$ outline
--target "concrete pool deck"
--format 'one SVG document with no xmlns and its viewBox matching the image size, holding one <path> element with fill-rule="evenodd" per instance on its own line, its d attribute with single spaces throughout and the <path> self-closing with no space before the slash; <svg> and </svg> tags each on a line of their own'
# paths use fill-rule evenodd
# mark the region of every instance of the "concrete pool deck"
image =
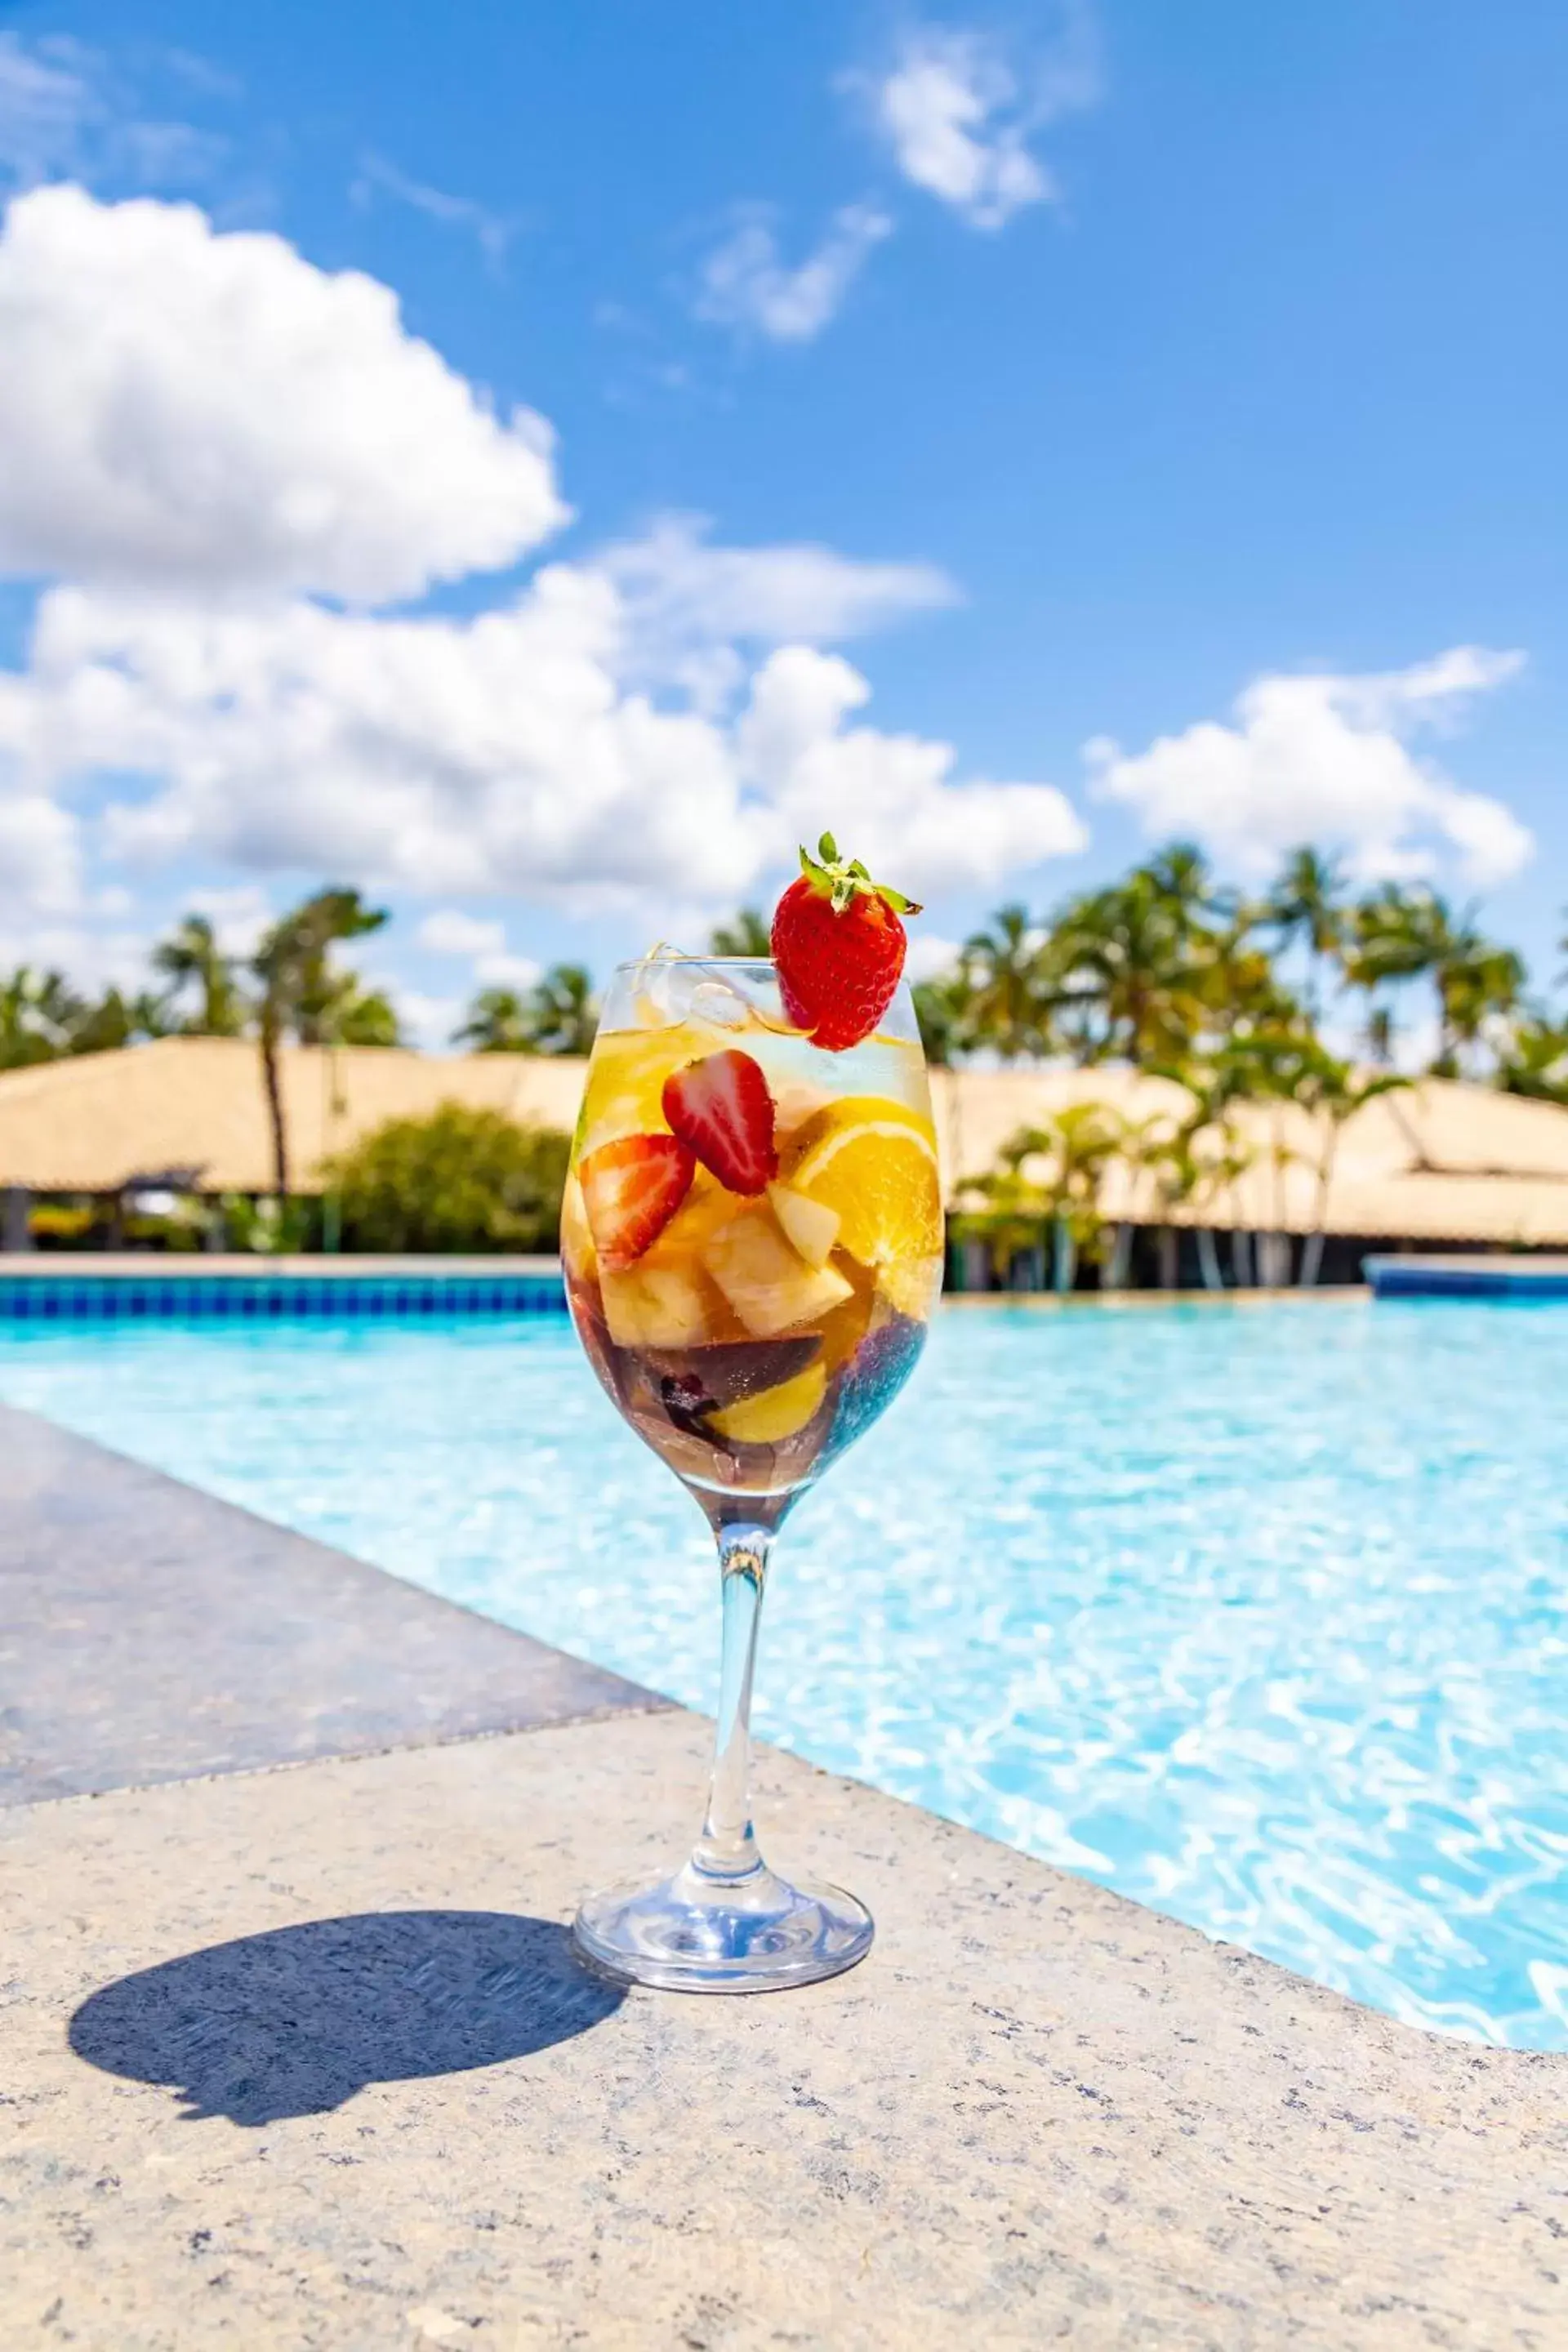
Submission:
<svg viewBox="0 0 1568 2352">
<path fill-rule="evenodd" d="M 7 2032 L 0 2083 L 0 2343 L 110 2352 L 202 2352 L 202 2347 L 1552 2347 L 1568 2337 L 1568 2058 L 1502 2053 L 1423 2034 L 998 1844 L 773 1751 L 759 1759 L 759 1821 L 780 1861 L 840 1876 L 870 1900 L 879 1928 L 871 1959 L 835 1984 L 751 2001 L 618 1992 L 574 1969 L 563 1927 L 584 1885 L 648 1867 L 677 1851 L 700 1804 L 708 1727 L 681 1709 L 36 1421 L 0 1410 L 0 1934 Z"/>
</svg>

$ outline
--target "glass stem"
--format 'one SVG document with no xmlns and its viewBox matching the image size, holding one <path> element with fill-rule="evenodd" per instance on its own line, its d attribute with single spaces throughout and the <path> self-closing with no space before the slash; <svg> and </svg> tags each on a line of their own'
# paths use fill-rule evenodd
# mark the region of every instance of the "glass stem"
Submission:
<svg viewBox="0 0 1568 2352">
<path fill-rule="evenodd" d="M 734 1523 L 717 1529 L 722 1612 L 722 1651 L 714 1765 L 705 1822 L 690 1866 L 699 1875 L 733 1885 L 760 1874 L 764 1867 L 754 1835 L 749 1799 L 750 1711 L 759 1623 L 773 1538 L 769 1530 L 752 1523 Z"/>
</svg>

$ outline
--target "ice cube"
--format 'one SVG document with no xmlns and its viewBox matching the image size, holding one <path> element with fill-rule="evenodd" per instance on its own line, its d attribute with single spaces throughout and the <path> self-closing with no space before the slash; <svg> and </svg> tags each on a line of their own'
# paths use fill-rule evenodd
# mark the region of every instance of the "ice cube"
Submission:
<svg viewBox="0 0 1568 2352">
<path fill-rule="evenodd" d="M 749 1026 L 754 1018 L 754 1010 L 748 998 L 729 981 L 709 974 L 691 991 L 688 1017 L 709 1025 L 725 1029 L 736 1029 Z"/>
</svg>

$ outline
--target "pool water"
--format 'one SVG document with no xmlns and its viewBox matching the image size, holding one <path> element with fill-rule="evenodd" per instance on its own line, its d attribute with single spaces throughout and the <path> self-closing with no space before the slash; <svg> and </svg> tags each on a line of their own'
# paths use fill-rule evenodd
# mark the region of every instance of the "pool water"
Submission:
<svg viewBox="0 0 1568 2352">
<path fill-rule="evenodd" d="M 1563 1463 L 1568 1310 L 1548 1307 L 1322 1301 L 1250 1306 L 948 1309 L 906 1396 L 790 1520 L 769 1600 L 756 1720 L 763 1734 L 1287 1964 L 1410 2021 L 1516 2046 L 1568 2048 L 1568 1658 Z M 563 1321 L 474 1319 L 361 1327 L 108 1326 L 0 1330 L 0 1395 L 690 1703 L 711 1703 L 718 1606 L 706 1531 L 693 1505 L 615 1418 Z"/>
</svg>

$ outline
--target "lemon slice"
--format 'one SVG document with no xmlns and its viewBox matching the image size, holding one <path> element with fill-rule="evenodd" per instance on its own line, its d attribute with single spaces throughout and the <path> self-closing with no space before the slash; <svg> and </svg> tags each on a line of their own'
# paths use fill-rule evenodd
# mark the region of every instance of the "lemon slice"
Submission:
<svg viewBox="0 0 1568 2352">
<path fill-rule="evenodd" d="M 861 1265 L 876 1270 L 942 1255 L 942 1218 L 935 1141 L 930 1123 L 888 1097 L 850 1097 L 830 1104 L 808 1120 L 795 1140 L 780 1176 L 791 1189 L 838 1215 L 837 1245 Z"/>
<path fill-rule="evenodd" d="M 788 1381 L 742 1400 L 712 1415 L 710 1424 L 716 1433 L 732 1443 L 777 1445 L 796 1435 L 813 1418 L 822 1404 L 826 1386 L 826 1369 L 818 1360 Z"/>
</svg>

